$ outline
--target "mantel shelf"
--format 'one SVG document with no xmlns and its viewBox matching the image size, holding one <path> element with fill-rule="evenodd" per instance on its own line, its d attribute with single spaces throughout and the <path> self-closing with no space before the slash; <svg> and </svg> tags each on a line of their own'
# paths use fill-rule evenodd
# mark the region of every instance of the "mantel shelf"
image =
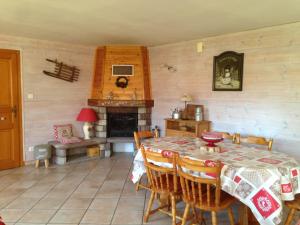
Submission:
<svg viewBox="0 0 300 225">
<path fill-rule="evenodd" d="M 154 105 L 154 100 L 117 100 L 99 99 L 88 99 L 88 104 L 89 106 L 108 107 L 147 107 L 147 108 L 155 106 Z"/>
</svg>

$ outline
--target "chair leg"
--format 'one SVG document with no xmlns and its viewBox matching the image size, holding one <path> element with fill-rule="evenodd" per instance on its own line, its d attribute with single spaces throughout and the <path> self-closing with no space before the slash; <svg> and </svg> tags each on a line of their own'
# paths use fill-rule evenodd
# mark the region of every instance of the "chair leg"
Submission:
<svg viewBox="0 0 300 225">
<path fill-rule="evenodd" d="M 139 187 L 141 180 L 141 178 L 140 178 L 137 183 L 135 189 L 137 193 L 139 191 Z"/>
<path fill-rule="evenodd" d="M 194 206 L 192 208 L 193 215 L 195 219 L 195 220 L 197 223 L 202 221 L 199 221 L 198 216 L 198 215 Z"/>
<path fill-rule="evenodd" d="M 39 166 L 39 160 L 36 160 L 35 163 L 35 168 L 38 168 Z"/>
<path fill-rule="evenodd" d="M 292 221 L 294 215 L 296 211 L 295 209 L 291 209 L 288 215 L 287 219 L 285 223 L 285 225 L 290 225 Z"/>
<path fill-rule="evenodd" d="M 233 214 L 232 209 L 230 206 L 227 210 L 228 210 L 228 214 L 230 223 L 230 225 L 234 225 L 235 223 L 234 222 L 234 218 Z"/>
<path fill-rule="evenodd" d="M 148 222 L 149 217 L 153 203 L 155 195 L 155 192 L 153 191 L 152 190 L 151 195 L 148 203 L 148 207 L 146 213 L 144 217 L 144 222 Z"/>
<path fill-rule="evenodd" d="M 211 212 L 212 220 L 212 225 L 217 225 L 218 224 L 217 219 L 217 215 L 215 211 L 213 211 Z"/>
<path fill-rule="evenodd" d="M 171 197 L 172 214 L 172 225 L 176 225 L 176 202 L 175 197 L 173 194 Z"/>
<path fill-rule="evenodd" d="M 185 225 L 188 215 L 190 207 L 190 205 L 188 204 L 186 204 L 183 216 L 181 225 Z"/>
<path fill-rule="evenodd" d="M 45 168 L 48 168 L 49 166 L 49 160 L 47 159 L 43 161 L 45 162 Z"/>
</svg>

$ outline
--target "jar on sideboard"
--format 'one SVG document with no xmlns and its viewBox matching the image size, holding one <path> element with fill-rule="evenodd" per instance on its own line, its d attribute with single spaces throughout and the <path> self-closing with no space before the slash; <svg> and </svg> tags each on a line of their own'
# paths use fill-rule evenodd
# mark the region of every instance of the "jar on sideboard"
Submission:
<svg viewBox="0 0 300 225">
<path fill-rule="evenodd" d="M 198 121 L 202 121 L 203 120 L 203 116 L 202 112 L 201 107 L 197 107 L 195 110 L 195 120 Z"/>
</svg>

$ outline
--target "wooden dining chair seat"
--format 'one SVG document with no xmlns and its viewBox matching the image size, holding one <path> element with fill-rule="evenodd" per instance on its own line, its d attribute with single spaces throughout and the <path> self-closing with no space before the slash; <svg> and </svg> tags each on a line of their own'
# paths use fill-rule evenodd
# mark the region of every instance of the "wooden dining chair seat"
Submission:
<svg viewBox="0 0 300 225">
<path fill-rule="evenodd" d="M 178 177 L 177 176 L 177 172 L 176 163 L 177 153 L 170 151 L 160 153 L 153 152 L 151 149 L 145 150 L 143 146 L 139 149 L 141 150 L 143 157 L 148 179 L 150 185 L 151 195 L 149 200 L 148 205 L 144 218 L 144 222 L 148 221 L 150 215 L 158 211 L 166 214 L 172 216 L 172 225 L 176 225 L 176 200 L 180 199 L 181 191 Z M 157 209 L 152 209 L 154 199 L 156 195 L 165 196 L 170 199 L 171 205 L 168 200 L 167 204 L 161 204 Z M 168 167 L 159 166 L 160 163 L 168 164 Z M 172 209 L 171 213 L 164 209 L 170 207 L 170 205 Z"/>
<path fill-rule="evenodd" d="M 140 149 L 141 141 L 144 139 L 150 138 L 154 138 L 156 136 L 150 131 L 137 131 L 139 132 L 134 132 L 134 137 L 136 148 L 136 149 Z M 136 184 L 136 191 L 140 191 L 138 190 L 143 189 L 149 190 L 148 183 L 147 179 L 143 184 L 142 181 L 142 177 L 141 180 L 140 178 Z"/>
<path fill-rule="evenodd" d="M 273 150 L 272 149 L 273 143 L 273 139 L 266 139 L 265 137 L 253 136 L 241 137 L 241 135 L 239 134 L 237 134 L 236 139 L 236 143 L 239 144 L 243 143 L 259 145 L 266 146 L 269 151 Z"/>
<path fill-rule="evenodd" d="M 286 220 L 285 225 L 290 225 L 292 221 L 296 211 L 300 211 L 300 194 L 296 195 L 296 196 L 295 200 L 291 201 L 286 201 L 285 204 L 290 210 L 288 216 Z"/>
<path fill-rule="evenodd" d="M 219 161 L 210 163 L 211 166 L 205 165 L 205 162 L 190 159 L 181 157 L 177 157 L 177 162 L 178 174 L 179 174 L 182 191 L 183 199 L 186 205 L 182 221 L 182 225 L 185 225 L 186 221 L 188 217 L 190 208 L 195 212 L 195 208 L 199 208 L 201 212 L 200 217 L 201 221 L 203 220 L 202 211 L 210 211 L 212 218 L 212 224 L 217 225 L 217 212 L 223 210 L 227 209 L 230 222 L 230 225 L 234 225 L 234 220 L 232 211 L 231 206 L 236 200 L 235 198 L 226 193 L 221 190 L 221 181 L 220 177 L 221 173 L 221 164 Z M 206 174 L 206 176 L 197 176 L 194 174 Z M 193 170 L 193 173 L 189 172 Z"/>
</svg>

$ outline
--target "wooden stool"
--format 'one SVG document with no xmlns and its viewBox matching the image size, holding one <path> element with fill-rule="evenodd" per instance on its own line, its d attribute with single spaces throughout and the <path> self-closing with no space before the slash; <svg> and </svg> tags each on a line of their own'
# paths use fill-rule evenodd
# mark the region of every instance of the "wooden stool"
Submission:
<svg viewBox="0 0 300 225">
<path fill-rule="evenodd" d="M 285 223 L 285 225 L 290 225 L 294 216 L 295 212 L 300 210 L 300 195 L 297 195 L 294 201 L 287 201 L 285 202 L 286 206 L 290 209 L 290 211 L 288 215 L 287 219 Z"/>
<path fill-rule="evenodd" d="M 49 166 L 49 160 L 51 157 L 51 146 L 47 144 L 41 144 L 43 145 L 38 145 L 34 147 L 34 157 L 36 161 L 35 162 L 35 167 L 38 168 L 39 166 L 39 162 L 40 160 L 44 160 L 45 164 L 45 167 L 48 168 Z"/>
</svg>

